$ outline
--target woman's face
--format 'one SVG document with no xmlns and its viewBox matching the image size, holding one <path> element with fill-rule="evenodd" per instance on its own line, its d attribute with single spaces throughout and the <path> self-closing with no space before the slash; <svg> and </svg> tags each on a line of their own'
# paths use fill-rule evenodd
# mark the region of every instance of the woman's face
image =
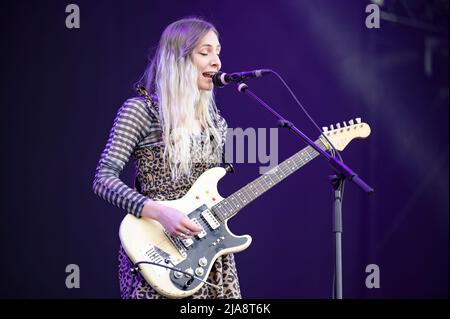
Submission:
<svg viewBox="0 0 450 319">
<path fill-rule="evenodd" d="M 199 42 L 199 44 L 194 48 L 193 53 L 193 64 L 197 67 L 199 75 L 198 80 L 197 79 L 199 90 L 212 90 L 213 88 L 212 75 L 220 70 L 221 66 L 221 62 L 219 56 L 221 48 L 220 44 L 216 35 L 214 31 L 210 30 Z"/>
</svg>

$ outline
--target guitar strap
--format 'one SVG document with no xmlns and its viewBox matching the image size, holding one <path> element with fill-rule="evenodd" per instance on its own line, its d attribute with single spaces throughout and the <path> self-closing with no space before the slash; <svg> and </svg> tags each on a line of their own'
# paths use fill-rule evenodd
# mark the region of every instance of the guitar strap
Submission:
<svg viewBox="0 0 450 319">
<path fill-rule="evenodd" d="M 146 89 L 142 84 L 138 83 L 135 86 L 135 88 L 136 92 L 146 100 L 148 108 L 155 114 L 159 114 L 159 111 L 157 106 L 153 101 L 153 100 Z M 222 151 L 222 156 L 221 165 L 229 172 L 234 172 L 234 169 L 231 163 L 226 162 L 225 157 L 225 144 Z M 142 194 L 140 181 L 139 181 L 137 176 L 135 176 L 135 180 L 134 184 L 135 190 L 141 194 Z M 214 118 L 215 125 L 217 126 L 217 120 L 218 119 Z M 213 139 L 213 137 L 210 138 Z"/>
<path fill-rule="evenodd" d="M 153 101 L 145 87 L 140 83 L 136 83 L 134 89 L 135 87 L 136 92 L 142 97 L 143 97 L 149 110 L 155 115 L 159 113 L 159 109 L 158 111 L 156 104 Z M 142 194 L 142 190 L 140 180 L 139 182 L 138 177 L 136 174 L 134 185 L 135 189 L 138 193 Z"/>
</svg>

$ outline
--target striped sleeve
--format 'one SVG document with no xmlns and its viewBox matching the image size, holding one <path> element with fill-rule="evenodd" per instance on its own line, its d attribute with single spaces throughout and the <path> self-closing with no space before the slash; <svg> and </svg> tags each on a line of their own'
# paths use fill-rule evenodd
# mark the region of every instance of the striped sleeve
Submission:
<svg viewBox="0 0 450 319">
<path fill-rule="evenodd" d="M 137 217 L 141 217 L 141 211 L 147 198 L 128 186 L 120 180 L 119 176 L 134 150 L 138 144 L 144 137 L 148 135 L 151 127 L 151 118 L 146 108 L 145 102 L 137 98 L 132 98 L 125 101 L 118 111 L 105 148 L 102 153 L 96 169 L 93 185 L 93 189 L 94 193 L 114 205 L 123 209 Z"/>
</svg>

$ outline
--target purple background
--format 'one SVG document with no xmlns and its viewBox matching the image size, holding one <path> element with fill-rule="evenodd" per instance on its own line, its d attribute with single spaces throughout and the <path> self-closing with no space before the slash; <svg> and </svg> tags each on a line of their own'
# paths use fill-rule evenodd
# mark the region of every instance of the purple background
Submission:
<svg viewBox="0 0 450 319">
<path fill-rule="evenodd" d="M 448 39 L 448 4 L 439 11 L 440 1 L 408 1 L 413 14 L 424 17 L 427 3 L 434 13 L 428 22 L 445 28 L 444 33 L 426 31 L 382 20 L 380 29 L 367 29 L 364 24 L 367 1 L 217 1 L 75 1 L 81 9 L 81 29 L 66 29 L 65 24 L 67 1 L 0 2 L 2 38 L 1 97 L 2 186 L 0 298 L 118 298 L 117 262 L 118 228 L 125 213 L 93 195 L 91 186 L 97 161 L 106 142 L 117 108 L 133 93 L 131 86 L 145 68 L 147 50 L 155 46 L 164 27 L 173 21 L 188 15 L 202 16 L 216 25 L 221 35 L 223 70 L 230 72 L 271 67 L 282 75 L 321 127 L 359 117 L 371 126 L 372 133 L 368 139 L 353 141 L 343 153 L 345 162 L 377 191 L 369 198 L 352 184 L 347 184 L 343 206 L 344 298 L 448 298 Z M 323 159 L 316 159 L 246 208 L 229 222 L 229 226 L 235 234 L 251 234 L 253 245 L 236 256 L 242 291 L 244 298 L 331 298 L 334 264 L 334 237 L 332 233 L 332 197 L 327 178 L 331 171 Z M 230 86 L 216 91 L 218 105 L 231 127 L 275 128 L 275 119 L 255 102 Z M 318 133 L 276 78 L 270 77 L 247 81 L 254 92 L 315 140 Z M 235 164 L 236 173 L 227 175 L 219 184 L 219 191 L 226 196 L 259 176 L 259 163 Z M 305 146 L 291 132 L 279 130 L 279 161 L 283 160 Z M 81 268 L 81 289 L 67 289 L 65 267 L 73 262 Z M 381 272 L 381 288 L 367 290 L 365 266 L 377 263 Z M 437 39 L 431 54 L 433 64 L 429 75 L 423 70 L 426 38 Z M 121 178 L 132 185 L 134 167 L 129 164 Z M 405 8 L 392 6 L 394 10 L 405 14 Z"/>
</svg>

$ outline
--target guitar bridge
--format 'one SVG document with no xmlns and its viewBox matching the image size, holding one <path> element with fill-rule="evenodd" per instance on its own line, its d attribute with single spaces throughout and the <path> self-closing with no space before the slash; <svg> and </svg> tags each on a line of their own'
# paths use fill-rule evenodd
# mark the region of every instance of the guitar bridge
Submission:
<svg viewBox="0 0 450 319">
<path fill-rule="evenodd" d="M 167 237 L 172 243 L 183 258 L 186 258 L 187 256 L 186 250 L 183 243 L 180 238 L 170 235 L 165 229 L 164 232 Z M 187 245 L 186 247 L 188 247 Z"/>
</svg>

